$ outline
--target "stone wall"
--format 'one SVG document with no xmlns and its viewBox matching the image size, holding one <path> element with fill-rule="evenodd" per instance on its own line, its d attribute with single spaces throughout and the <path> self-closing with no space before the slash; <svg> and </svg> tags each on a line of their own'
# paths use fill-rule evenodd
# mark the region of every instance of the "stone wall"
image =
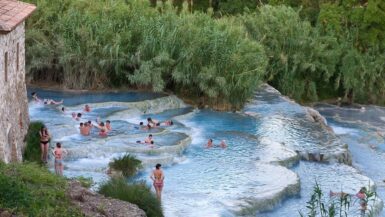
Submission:
<svg viewBox="0 0 385 217">
<path fill-rule="evenodd" d="M 29 123 L 28 104 L 25 81 L 25 34 L 24 21 L 12 31 L 7 34 L 0 34 L 0 130 L 0 159 L 6 163 L 15 161 L 20 162 L 22 159 L 22 153 L 25 145 L 23 141 L 27 132 Z M 6 62 L 5 58 L 7 52 L 7 66 L 4 66 Z M 5 68 L 7 67 L 7 75 L 5 75 Z"/>
</svg>

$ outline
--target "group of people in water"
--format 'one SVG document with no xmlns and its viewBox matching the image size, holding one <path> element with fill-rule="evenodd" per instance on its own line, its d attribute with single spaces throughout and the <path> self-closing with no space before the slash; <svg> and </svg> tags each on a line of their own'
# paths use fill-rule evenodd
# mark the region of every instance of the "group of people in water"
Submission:
<svg viewBox="0 0 385 217">
<path fill-rule="evenodd" d="M 84 136 L 89 136 L 93 127 L 99 128 L 99 136 L 104 137 L 112 130 L 111 122 L 108 119 L 105 123 L 96 119 L 96 124 L 94 124 L 90 121 L 86 121 L 80 122 L 79 126 L 80 134 Z M 161 168 L 161 164 L 156 164 L 155 168 L 152 172 L 149 178 L 153 181 L 153 185 L 155 189 L 157 197 L 160 201 L 164 183 L 165 176 Z M 366 194 L 367 190 L 364 186 L 356 195 L 350 195 L 344 192 L 334 192 L 330 191 L 330 197 L 339 197 L 354 196 L 358 198 L 360 204 L 361 216 L 364 216 L 367 209 L 367 198 Z M 47 128 L 43 126 L 39 132 L 40 137 L 41 157 L 42 162 L 47 163 L 49 146 L 49 142 L 51 137 Z M 55 173 L 59 175 L 63 175 L 63 155 L 67 154 L 66 150 L 62 148 L 62 144 L 58 142 L 52 152 L 54 157 Z M 148 117 L 146 126 L 143 122 L 139 122 L 139 129 L 148 130 L 161 126 L 170 126 L 174 124 L 172 120 L 167 120 L 163 122 Z M 63 100 L 57 101 L 50 99 L 40 99 L 36 93 L 32 93 L 33 99 L 37 102 L 44 103 L 44 105 L 59 105 L 63 103 Z M 219 147 L 225 149 L 227 145 L 225 140 L 221 140 L 220 144 L 214 144 L 212 139 L 210 138 L 205 145 L 205 148 L 210 148 Z M 154 147 L 153 135 L 149 134 L 147 138 L 143 141 L 138 140 L 137 143 L 149 145 L 150 147 Z M 77 121 L 81 121 L 82 113 L 78 113 L 72 112 L 72 118 Z M 85 105 L 83 112 L 91 112 L 91 109 L 89 105 Z M 62 112 L 65 112 L 65 108 L 62 106 Z"/>
<path fill-rule="evenodd" d="M 105 123 L 96 118 L 96 124 L 93 124 L 90 120 L 86 121 L 80 122 L 79 127 L 80 134 L 84 136 L 89 136 L 93 127 L 100 129 L 98 135 L 105 138 L 112 129 L 111 122 L 107 119 Z M 149 178 L 153 181 L 153 185 L 155 189 L 157 198 L 160 200 L 163 187 L 163 182 L 165 177 L 163 172 L 161 168 L 161 164 L 156 164 L 155 168 L 151 174 Z M 54 158 L 54 163 L 55 173 L 62 176 L 64 167 L 63 162 L 63 156 L 69 153 L 63 148 L 61 143 L 57 142 L 55 147 L 52 151 Z M 51 137 L 47 129 L 44 125 L 39 131 L 41 152 L 41 160 L 44 164 L 48 162 L 48 158 L 49 144 Z M 146 129 L 148 130 L 162 125 L 166 126 L 170 126 L 174 124 L 172 120 L 167 120 L 163 122 L 158 121 L 149 117 L 147 119 L 148 123 L 145 127 L 141 121 L 140 124 L 141 129 Z M 40 99 L 34 91 L 31 95 L 35 102 L 42 103 L 45 105 L 59 105 L 63 103 L 63 100 L 57 101 L 50 99 Z M 149 145 L 154 148 L 153 134 L 149 134 L 149 135 L 143 142 L 138 139 L 137 143 L 141 143 Z M 82 116 L 83 116 L 81 112 L 77 113 L 72 111 L 71 115 L 73 120 L 77 121 L 81 121 Z M 91 112 L 91 108 L 89 105 L 85 105 L 83 112 Z M 64 114 L 66 111 L 65 106 L 60 109 Z"/>
</svg>

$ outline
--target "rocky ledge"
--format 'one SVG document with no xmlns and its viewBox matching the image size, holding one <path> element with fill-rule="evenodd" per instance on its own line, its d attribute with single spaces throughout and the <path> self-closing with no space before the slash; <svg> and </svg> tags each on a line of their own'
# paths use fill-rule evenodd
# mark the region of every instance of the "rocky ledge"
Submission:
<svg viewBox="0 0 385 217">
<path fill-rule="evenodd" d="M 69 181 L 69 187 L 67 193 L 72 203 L 78 207 L 85 216 L 90 217 L 128 217 L 126 216 L 135 217 L 144 217 L 146 216 L 145 212 L 136 205 L 123 201 L 115 199 L 104 197 L 104 196 L 91 191 L 83 187 L 82 187 L 81 183 L 75 180 Z"/>
</svg>

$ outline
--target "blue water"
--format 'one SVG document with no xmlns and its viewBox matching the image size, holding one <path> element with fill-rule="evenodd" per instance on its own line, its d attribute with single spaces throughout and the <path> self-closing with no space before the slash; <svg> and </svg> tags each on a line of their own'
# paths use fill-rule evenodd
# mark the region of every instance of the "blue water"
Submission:
<svg viewBox="0 0 385 217">
<path fill-rule="evenodd" d="M 147 114 L 125 107 L 111 106 L 107 103 L 83 115 L 82 121 L 90 120 L 94 122 L 97 117 L 103 121 L 110 119 L 113 129 L 107 138 L 99 138 L 97 129 L 93 130 L 91 136 L 80 136 L 78 128 L 79 122 L 72 119 L 70 112 L 77 112 L 74 106 L 88 104 L 96 103 L 117 101 L 124 102 L 138 102 L 166 96 L 161 94 L 131 92 L 117 93 L 77 93 L 32 89 L 28 92 L 36 91 L 41 98 L 64 99 L 64 105 L 69 107 L 69 112 L 63 114 L 58 107 L 46 106 L 31 101 L 30 106 L 31 120 L 40 120 L 46 124 L 53 137 L 51 148 L 56 141 L 60 141 L 69 153 L 64 160 L 66 176 L 71 177 L 81 176 L 92 177 L 97 184 L 108 179 L 106 172 L 108 164 L 112 159 L 128 152 L 135 155 L 147 165 L 135 179 L 147 181 L 151 186 L 149 175 L 155 162 L 162 162 L 166 178 L 162 204 L 166 216 L 238 216 L 240 210 L 252 216 L 298 216 L 298 210 L 305 210 L 306 202 L 317 179 L 325 190 L 344 187 L 354 192 L 358 186 L 366 182 L 366 178 L 361 176 L 357 170 L 345 165 L 316 163 L 301 161 L 292 168 L 287 168 L 266 163 L 261 161 L 266 154 L 285 155 L 285 151 L 272 149 L 261 143 L 260 137 L 282 144 L 286 148 L 297 151 L 308 151 L 333 152 L 338 148 L 330 142 L 338 140 L 316 124 L 307 120 L 303 107 L 289 101 L 273 92 L 263 91 L 258 92 L 252 102 L 246 105 L 244 111 L 235 113 L 227 112 L 218 112 L 206 109 L 198 110 L 188 106 L 177 108 L 164 107 L 162 112 L 155 114 Z M 264 195 L 271 195 L 285 187 L 291 180 L 291 170 L 298 174 L 301 182 L 301 191 L 290 195 L 282 195 L 280 204 L 268 204 L 269 211 L 257 212 L 256 208 L 246 202 Z M 383 146 L 379 143 L 376 149 L 369 149 L 361 155 L 354 145 L 351 149 L 357 165 L 363 173 L 378 181 L 381 179 L 379 174 L 383 167 L 372 165 L 359 157 L 373 158 L 373 154 L 381 156 Z M 338 122 L 327 116 L 332 127 L 352 128 L 351 133 L 342 138 L 345 142 L 366 137 L 365 132 L 355 129 L 352 123 Z M 171 126 L 163 126 L 149 130 L 142 129 L 137 125 L 141 121 L 146 122 L 147 116 L 160 121 L 173 120 L 175 124 Z M 183 152 L 173 151 L 164 152 L 162 148 L 176 147 L 189 136 L 192 142 Z M 137 144 L 136 140 L 144 140 L 149 134 L 153 134 L 156 147 L 150 147 L 143 144 Z M 215 147 L 210 149 L 204 147 L 209 138 L 214 140 Z M 229 146 L 225 149 L 218 146 L 223 139 Z M 130 114 L 127 116 L 115 115 L 116 112 Z M 382 158 L 378 157 L 371 163 L 378 163 Z M 381 196 L 385 196 L 380 189 Z"/>
<path fill-rule="evenodd" d="M 158 93 L 142 92 L 92 92 L 84 91 L 86 92 L 78 91 L 70 91 L 72 92 L 50 90 L 46 90 L 38 88 L 28 88 L 28 96 L 30 97 L 32 92 L 37 92 L 39 98 L 46 99 L 52 99 L 56 101 L 64 100 L 63 105 L 68 106 L 91 103 L 95 103 L 106 102 L 106 98 L 108 101 L 127 102 L 131 102 L 140 101 L 158 98 L 158 97 L 165 96 L 165 94 Z"/>
</svg>

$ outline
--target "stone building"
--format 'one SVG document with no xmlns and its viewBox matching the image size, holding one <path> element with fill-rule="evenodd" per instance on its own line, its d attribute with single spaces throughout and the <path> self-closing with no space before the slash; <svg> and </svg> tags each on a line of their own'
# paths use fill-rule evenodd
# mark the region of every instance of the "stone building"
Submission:
<svg viewBox="0 0 385 217">
<path fill-rule="evenodd" d="M 6 162 L 20 162 L 22 159 L 22 154 L 25 144 L 24 140 L 27 133 L 29 123 L 28 102 L 26 90 L 25 77 L 25 19 L 37 8 L 33 5 L 14 0 L 0 0 L 0 160 Z"/>
</svg>

